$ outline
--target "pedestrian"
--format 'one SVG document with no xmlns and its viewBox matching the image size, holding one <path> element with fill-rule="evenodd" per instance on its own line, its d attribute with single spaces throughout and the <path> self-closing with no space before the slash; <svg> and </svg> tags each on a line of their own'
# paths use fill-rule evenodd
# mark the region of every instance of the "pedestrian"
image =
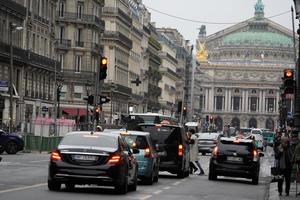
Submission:
<svg viewBox="0 0 300 200">
<path fill-rule="evenodd" d="M 198 139 L 195 133 L 195 131 L 194 129 L 190 129 L 189 131 L 190 137 L 190 161 L 192 165 L 192 167 L 196 169 L 197 170 L 193 173 L 200 175 L 204 175 L 204 171 L 201 166 L 198 160 L 198 152 L 199 154 L 198 145 Z"/>
<path fill-rule="evenodd" d="M 278 164 L 279 172 L 282 177 L 282 178 L 278 180 L 278 188 L 279 196 L 283 195 L 282 194 L 283 188 L 283 183 L 285 180 L 285 188 L 286 196 L 289 196 L 290 185 L 291 179 L 291 175 L 293 160 L 293 152 L 291 151 L 289 138 L 287 137 L 283 137 L 281 140 L 281 142 L 277 147 L 275 150 L 275 158 L 278 159 Z"/>
<path fill-rule="evenodd" d="M 97 133 L 98 132 L 102 132 L 103 131 L 102 127 L 98 125 L 96 128 Z"/>
</svg>

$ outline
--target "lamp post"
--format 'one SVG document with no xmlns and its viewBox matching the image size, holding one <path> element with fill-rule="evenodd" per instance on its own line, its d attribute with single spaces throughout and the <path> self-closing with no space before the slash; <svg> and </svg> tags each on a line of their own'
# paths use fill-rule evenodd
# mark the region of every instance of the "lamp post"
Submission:
<svg viewBox="0 0 300 200">
<path fill-rule="evenodd" d="M 294 108 L 294 125 L 295 131 L 299 132 L 300 130 L 300 72 L 299 74 L 300 68 L 300 44 L 298 40 L 299 45 L 298 54 L 298 58 L 296 66 L 296 71 L 295 75 L 296 85 L 294 101 L 295 101 Z M 294 0 L 296 16 L 297 19 L 300 20 L 299 16 L 300 16 L 300 0 Z M 299 22 L 299 27 L 297 31 L 300 39 L 300 21 Z"/>
<path fill-rule="evenodd" d="M 13 32 L 18 31 L 20 31 L 24 28 L 16 24 L 11 22 L 9 25 L 10 44 L 10 63 L 9 80 L 9 89 L 10 93 L 9 104 L 9 132 L 12 132 L 13 122 L 13 41 Z"/>
</svg>

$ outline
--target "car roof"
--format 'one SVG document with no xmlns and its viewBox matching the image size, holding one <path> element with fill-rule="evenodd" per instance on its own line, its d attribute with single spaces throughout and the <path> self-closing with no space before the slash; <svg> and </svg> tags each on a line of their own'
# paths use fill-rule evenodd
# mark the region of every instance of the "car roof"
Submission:
<svg viewBox="0 0 300 200">
<path fill-rule="evenodd" d="M 177 127 L 181 128 L 183 126 L 178 125 L 168 124 L 161 124 L 147 123 L 140 123 L 137 125 L 142 126 L 140 125 L 144 126 L 143 125 L 149 126 L 147 125 L 152 126 L 162 126 L 173 127 Z"/>
<path fill-rule="evenodd" d="M 159 113 L 154 113 L 148 112 L 146 113 L 131 113 L 128 115 L 133 115 L 148 116 L 158 116 L 171 117 L 171 116 L 164 115 Z"/>
<path fill-rule="evenodd" d="M 128 131 L 124 130 L 112 130 L 114 131 L 107 132 L 105 133 L 114 134 L 119 134 L 130 135 L 145 136 L 150 135 L 150 133 L 148 132 L 137 131 L 131 130 L 126 130 Z"/>
<path fill-rule="evenodd" d="M 114 137 L 118 137 L 118 135 L 113 135 L 109 133 L 111 132 L 102 132 L 86 131 L 76 131 L 72 132 L 68 132 L 66 135 L 66 136 L 71 135 L 98 135 L 96 136 L 100 135 L 101 137 L 101 135 Z"/>
<path fill-rule="evenodd" d="M 240 141 L 238 142 L 249 143 L 253 143 L 253 140 L 249 139 L 239 139 L 241 138 L 237 139 L 236 137 L 229 137 L 231 138 L 226 137 L 222 137 L 221 136 L 220 141 L 233 141 L 231 142 L 238 140 Z"/>
</svg>

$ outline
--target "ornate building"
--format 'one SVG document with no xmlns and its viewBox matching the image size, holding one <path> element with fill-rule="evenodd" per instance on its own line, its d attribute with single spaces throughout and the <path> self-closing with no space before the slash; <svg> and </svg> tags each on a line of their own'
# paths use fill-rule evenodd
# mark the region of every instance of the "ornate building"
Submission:
<svg viewBox="0 0 300 200">
<path fill-rule="evenodd" d="M 293 34 L 290 30 L 264 17 L 264 6 L 260 0 L 255 4 L 255 16 L 252 18 L 209 36 L 206 36 L 205 27 L 201 27 L 197 43 L 197 57 L 200 62 L 201 71 L 205 73 L 201 75 L 200 102 L 200 106 L 202 110 L 202 120 L 204 127 L 206 115 L 212 115 L 217 129 L 222 130 L 223 126 L 229 124 L 236 127 L 256 127 L 273 129 L 278 126 L 279 107 L 281 78 L 282 77 L 284 68 L 293 68 L 295 65 L 294 59 Z M 289 99 L 289 108 L 293 101 Z"/>
</svg>

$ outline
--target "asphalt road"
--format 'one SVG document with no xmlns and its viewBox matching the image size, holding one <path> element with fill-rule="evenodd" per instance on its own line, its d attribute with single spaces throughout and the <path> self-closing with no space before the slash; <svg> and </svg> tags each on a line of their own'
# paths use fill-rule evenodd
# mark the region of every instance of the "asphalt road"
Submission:
<svg viewBox="0 0 300 200">
<path fill-rule="evenodd" d="M 84 199 L 86 200 L 113 199 L 144 200 L 148 199 L 181 200 L 197 200 L 201 199 L 218 200 L 249 200 L 251 199 L 264 200 L 267 188 L 270 165 L 272 161 L 270 150 L 261 161 L 260 183 L 256 186 L 251 184 L 251 180 L 234 178 L 219 177 L 217 181 L 209 181 L 207 176 L 208 172 L 208 166 L 209 156 L 200 156 L 200 161 L 207 175 L 203 176 L 193 175 L 184 179 L 179 179 L 175 176 L 171 175 L 166 172 L 160 172 L 159 182 L 151 186 L 143 185 L 138 185 L 137 192 L 130 192 L 126 195 L 116 195 L 111 188 L 97 187 L 90 187 L 82 186 L 75 189 L 75 191 L 67 191 L 63 188 L 60 192 L 52 192 L 48 191 L 46 182 L 47 180 L 47 171 L 49 154 L 43 153 L 19 153 L 16 155 L 2 155 L 3 159 L 0 165 L 0 200 L 16 200 L 20 199 L 25 200 L 80 200 Z"/>
</svg>

